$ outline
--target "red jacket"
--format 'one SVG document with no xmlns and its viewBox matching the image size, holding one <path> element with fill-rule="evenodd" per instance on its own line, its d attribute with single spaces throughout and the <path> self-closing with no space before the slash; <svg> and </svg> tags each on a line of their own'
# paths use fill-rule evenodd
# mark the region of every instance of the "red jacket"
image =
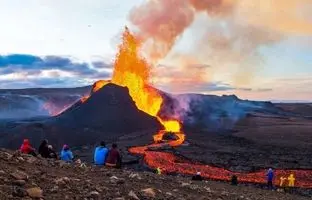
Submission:
<svg viewBox="0 0 312 200">
<path fill-rule="evenodd" d="M 111 164 L 118 164 L 121 160 L 120 154 L 118 150 L 116 149 L 111 149 L 108 154 L 106 161 L 106 163 Z"/>
<path fill-rule="evenodd" d="M 22 146 L 21 144 L 20 151 L 23 153 L 28 154 L 33 151 L 34 151 L 34 149 L 30 144 L 28 139 L 25 139 L 23 142 Z"/>
</svg>

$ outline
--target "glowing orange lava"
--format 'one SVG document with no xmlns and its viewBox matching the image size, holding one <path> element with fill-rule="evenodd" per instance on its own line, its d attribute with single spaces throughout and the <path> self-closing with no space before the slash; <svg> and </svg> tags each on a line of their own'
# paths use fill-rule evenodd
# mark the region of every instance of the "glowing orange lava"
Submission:
<svg viewBox="0 0 312 200">
<path fill-rule="evenodd" d="M 89 95 L 85 96 L 84 96 L 80 99 L 83 104 L 85 102 L 89 99 L 90 95 Z"/>
<path fill-rule="evenodd" d="M 96 92 L 107 84 L 111 82 L 107 80 L 98 80 L 100 81 L 96 81 L 93 85 L 92 89 L 92 93 L 95 93 Z"/>
<path fill-rule="evenodd" d="M 121 86 L 129 88 L 129 93 L 132 98 L 136 104 L 137 108 L 152 116 L 156 117 L 164 127 L 166 131 L 177 133 L 179 138 L 181 138 L 180 143 L 183 143 L 184 139 L 184 134 L 180 132 L 181 127 L 180 122 L 176 120 L 171 120 L 167 121 L 162 119 L 158 116 L 159 111 L 163 102 L 163 99 L 156 89 L 150 87 L 150 77 L 151 67 L 140 55 L 141 43 L 134 35 L 130 33 L 129 29 L 126 27 L 122 37 L 122 42 L 119 47 L 119 50 L 116 57 L 114 65 L 114 69 L 112 78 L 110 82 Z M 101 80 L 96 82 L 93 87 L 93 92 L 97 91 L 108 83 L 110 81 L 105 81 Z M 89 98 L 87 97 L 80 100 L 84 102 Z M 162 136 L 160 133 L 158 136 Z"/>
<path fill-rule="evenodd" d="M 144 155 L 144 160 L 148 166 L 155 169 L 157 168 L 161 168 L 163 173 L 177 173 L 193 175 L 200 171 L 203 177 L 215 180 L 229 181 L 232 175 L 237 175 L 239 182 L 252 183 L 256 183 L 265 184 L 267 180 L 266 179 L 266 171 L 262 170 L 257 172 L 249 173 L 244 173 L 232 172 L 223 168 L 215 167 L 198 163 L 180 158 L 170 153 L 165 152 L 149 151 L 147 147 L 154 147 L 159 145 L 153 144 L 148 146 L 134 147 L 130 148 L 129 151 L 134 154 Z M 312 170 L 275 170 L 275 179 L 274 184 L 279 186 L 279 180 L 281 176 L 288 177 L 290 173 L 293 173 L 296 177 L 295 187 L 312 188 Z"/>
</svg>

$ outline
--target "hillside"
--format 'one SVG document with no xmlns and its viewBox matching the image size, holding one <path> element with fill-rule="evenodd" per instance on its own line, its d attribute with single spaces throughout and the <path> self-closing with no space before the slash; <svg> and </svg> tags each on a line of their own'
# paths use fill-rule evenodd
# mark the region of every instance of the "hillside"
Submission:
<svg viewBox="0 0 312 200">
<path fill-rule="evenodd" d="M 303 200 L 308 198 L 288 194 L 265 190 L 243 185 L 235 186 L 231 186 L 227 183 L 215 182 L 208 181 L 196 182 L 190 181 L 189 177 L 157 175 L 150 172 L 138 172 L 125 169 L 119 170 L 105 168 L 95 167 L 91 165 L 82 166 L 77 164 L 73 165 L 66 164 L 60 161 L 47 160 L 19 154 L 20 153 L 1 149 L 0 152 L 0 199 L 12 200 L 25 199 L 37 199 L 54 200 L 73 199 L 130 200 L 147 199 L 192 200 L 196 199 L 201 200 L 238 200 L 278 200 L 282 199 L 287 200 Z"/>
</svg>

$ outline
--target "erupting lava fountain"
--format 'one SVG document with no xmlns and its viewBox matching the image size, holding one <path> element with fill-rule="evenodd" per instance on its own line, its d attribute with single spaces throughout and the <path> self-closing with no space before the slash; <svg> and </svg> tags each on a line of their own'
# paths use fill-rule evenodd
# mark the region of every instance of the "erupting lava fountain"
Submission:
<svg viewBox="0 0 312 200">
<path fill-rule="evenodd" d="M 166 132 L 170 132 L 174 133 L 179 139 L 168 143 L 173 146 L 178 146 L 184 142 L 185 136 L 181 131 L 181 123 L 177 120 L 165 120 L 160 118 L 158 114 L 163 102 L 162 96 L 154 88 L 150 87 L 150 75 L 151 70 L 150 66 L 140 55 L 141 42 L 133 35 L 132 35 L 127 27 L 126 27 L 122 38 L 122 42 L 115 60 L 114 67 L 113 75 L 111 81 L 107 81 L 103 80 L 97 81 L 93 86 L 92 93 L 97 91 L 108 83 L 113 83 L 125 87 L 129 88 L 129 93 L 132 98 L 136 104 L 137 108 L 152 116 L 155 116 L 164 127 Z M 154 136 L 155 143 L 163 138 L 163 130 Z M 84 96 L 80 101 L 84 102 L 89 98 Z"/>
</svg>

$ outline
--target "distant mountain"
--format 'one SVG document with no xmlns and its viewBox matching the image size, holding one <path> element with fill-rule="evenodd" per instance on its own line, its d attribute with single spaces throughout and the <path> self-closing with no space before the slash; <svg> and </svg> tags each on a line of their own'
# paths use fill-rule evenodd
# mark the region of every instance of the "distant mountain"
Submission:
<svg viewBox="0 0 312 200">
<path fill-rule="evenodd" d="M 112 141 L 119 137 L 127 135 L 131 133 L 143 131 L 149 134 L 148 140 L 143 141 L 146 143 L 150 142 L 151 135 L 161 128 L 159 122 L 153 117 L 137 109 L 134 102 L 130 96 L 127 88 L 118 86 L 113 84 L 108 84 L 95 93 L 83 104 L 79 99 L 84 95 L 89 95 L 91 87 L 68 89 L 31 89 L 12 91 L 7 90 L 1 93 L 2 97 L 1 103 L 2 115 L 7 116 L 12 121 L 0 123 L 0 146 L 11 147 L 16 148 L 24 137 L 31 138 L 37 146 L 42 139 L 48 138 L 55 144 L 59 145 L 70 142 L 71 145 L 81 145 L 87 143 L 94 143 L 98 142 L 99 138 Z M 159 115 L 164 119 L 177 119 L 181 121 L 184 129 L 208 130 L 211 132 L 229 132 L 235 125 L 240 120 L 249 115 L 268 115 L 282 117 L 296 115 L 292 112 L 286 111 L 281 107 L 278 107 L 270 102 L 264 102 L 241 100 L 234 95 L 224 96 L 193 94 L 188 94 L 174 95 L 159 91 L 164 100 Z M 50 113 L 43 115 L 40 109 L 46 105 L 58 107 L 60 105 L 69 109 L 54 117 L 49 116 Z M 47 118 L 37 118 L 44 116 Z"/>
<path fill-rule="evenodd" d="M 23 119 L 42 116 L 49 116 L 54 115 L 60 112 L 74 103 L 82 97 L 90 92 L 91 86 L 85 86 L 87 87 L 71 88 L 43 88 L 21 89 L 0 89 L 0 119 Z"/>
</svg>

